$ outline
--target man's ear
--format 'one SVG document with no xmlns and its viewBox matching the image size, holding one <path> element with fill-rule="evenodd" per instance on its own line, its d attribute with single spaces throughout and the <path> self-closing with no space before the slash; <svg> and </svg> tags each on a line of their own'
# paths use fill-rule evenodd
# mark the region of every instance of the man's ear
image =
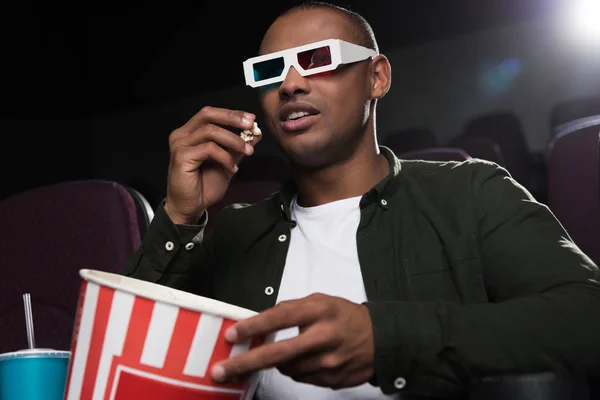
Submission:
<svg viewBox="0 0 600 400">
<path fill-rule="evenodd" d="M 378 99 L 384 97 L 391 87 L 391 65 L 386 56 L 380 54 L 380 55 L 375 56 L 371 63 L 370 73 L 371 75 L 371 97 Z"/>
</svg>

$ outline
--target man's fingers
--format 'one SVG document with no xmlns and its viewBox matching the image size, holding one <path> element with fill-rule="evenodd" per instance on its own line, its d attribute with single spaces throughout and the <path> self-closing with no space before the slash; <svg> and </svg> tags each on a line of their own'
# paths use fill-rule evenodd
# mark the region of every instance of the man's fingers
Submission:
<svg viewBox="0 0 600 400">
<path fill-rule="evenodd" d="M 176 149 L 180 147 L 188 147 L 197 145 L 205 142 L 212 141 L 224 147 L 226 147 L 238 152 L 245 153 L 245 143 L 239 135 L 230 130 L 214 124 L 207 123 L 197 129 L 180 136 L 175 140 L 171 142 L 171 148 Z"/>
<path fill-rule="evenodd" d="M 232 174 L 237 173 L 237 165 L 231 154 L 227 151 L 219 146 L 214 142 L 207 142 L 191 147 L 187 147 L 174 154 L 177 159 L 173 161 L 183 167 L 186 172 L 192 172 L 196 170 L 200 164 L 206 161 L 211 160 L 217 163 Z"/>
<path fill-rule="evenodd" d="M 246 129 L 251 129 L 255 120 L 255 116 L 254 114 L 242 111 L 207 106 L 204 107 L 187 122 L 182 128 L 190 133 L 199 127 L 207 123 L 233 127 L 243 130 Z"/>
<path fill-rule="evenodd" d="M 253 317 L 238 322 L 227 330 L 225 334 L 228 341 L 235 342 L 242 342 L 258 336 L 263 336 L 283 329 L 310 324 L 316 320 L 322 315 L 321 308 L 312 306 L 312 299 L 309 297 L 302 299 L 282 302 L 275 306 Z"/>
<path fill-rule="evenodd" d="M 256 371 L 277 366 L 278 364 L 289 362 L 294 359 L 307 353 L 311 353 L 322 346 L 322 342 L 316 336 L 306 333 L 293 338 L 259 346 L 243 354 L 218 364 L 211 372 L 213 379 L 220 381 L 229 380 L 235 377 L 242 375 L 250 374 Z"/>
<path fill-rule="evenodd" d="M 295 378 L 300 378 L 307 375 L 310 375 L 318 371 L 322 372 L 327 371 L 336 371 L 341 369 L 347 363 L 347 358 L 335 352 L 324 352 L 320 351 L 313 354 L 308 354 L 305 356 L 294 359 L 286 363 L 279 365 L 278 368 L 282 374 Z"/>
<path fill-rule="evenodd" d="M 235 164 L 239 164 L 245 156 L 251 156 L 254 152 L 254 147 L 261 139 L 262 135 L 254 136 L 252 142 L 247 143 L 237 134 L 229 130 L 213 124 L 207 124 L 188 134 L 182 129 L 173 132 L 170 141 L 171 151 L 176 152 L 185 147 L 196 146 L 203 143 L 212 141 L 225 148 L 231 153 Z"/>
</svg>

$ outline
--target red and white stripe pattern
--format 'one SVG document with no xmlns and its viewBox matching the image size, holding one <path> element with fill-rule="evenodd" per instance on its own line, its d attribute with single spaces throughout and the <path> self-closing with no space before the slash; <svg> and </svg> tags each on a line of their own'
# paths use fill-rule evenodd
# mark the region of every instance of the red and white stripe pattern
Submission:
<svg viewBox="0 0 600 400">
<path fill-rule="evenodd" d="M 251 343 L 232 345 L 225 341 L 223 333 L 234 321 L 208 314 L 204 314 L 157 302 L 93 283 L 83 281 L 73 337 L 72 352 L 64 398 L 68 400 L 126 400 L 137 398 L 148 400 L 160 399 L 183 400 L 251 400 L 258 380 L 220 384 L 213 382 L 210 376 L 210 368 L 217 362 L 238 355 L 264 342 L 256 340 Z"/>
</svg>

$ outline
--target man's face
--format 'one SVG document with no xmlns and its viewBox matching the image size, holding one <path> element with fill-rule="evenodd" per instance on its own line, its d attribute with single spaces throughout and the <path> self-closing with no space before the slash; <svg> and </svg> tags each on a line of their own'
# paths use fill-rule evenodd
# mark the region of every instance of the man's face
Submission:
<svg viewBox="0 0 600 400">
<path fill-rule="evenodd" d="M 336 71 L 304 78 L 292 66 L 281 85 L 263 89 L 260 98 L 262 107 L 269 127 L 278 145 L 291 159 L 293 163 L 309 167 L 320 167 L 340 161 L 365 133 L 365 126 L 370 114 L 371 87 L 370 70 L 370 61 L 363 61 L 352 65 L 340 66 Z M 282 17 L 275 21 L 266 34 L 261 45 L 260 54 L 266 54 L 326 39 L 340 39 L 357 44 L 356 38 L 347 26 L 349 22 L 340 14 L 331 10 L 321 9 L 310 9 L 296 12 Z M 293 110 L 308 111 L 311 115 L 296 119 L 299 114 L 292 114 Z"/>
</svg>

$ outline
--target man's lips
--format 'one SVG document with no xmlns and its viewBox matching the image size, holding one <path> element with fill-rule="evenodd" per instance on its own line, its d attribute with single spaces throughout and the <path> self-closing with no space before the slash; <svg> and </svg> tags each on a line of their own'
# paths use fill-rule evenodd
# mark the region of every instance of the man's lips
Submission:
<svg viewBox="0 0 600 400">
<path fill-rule="evenodd" d="M 282 121 L 281 126 L 284 131 L 290 132 L 294 132 L 303 130 L 307 129 L 311 126 L 320 118 L 320 113 L 315 115 L 310 115 L 301 117 L 297 119 Z"/>
<path fill-rule="evenodd" d="M 304 130 L 308 128 L 318 120 L 320 116 L 320 111 L 315 107 L 309 103 L 304 101 L 293 101 L 295 102 L 288 103 L 281 107 L 279 114 L 282 130 L 290 132 Z"/>
<path fill-rule="evenodd" d="M 281 122 L 288 120 L 291 115 L 299 113 L 302 113 L 310 115 L 315 115 L 320 113 L 320 111 L 309 103 L 302 101 L 297 101 L 288 103 L 281 107 L 279 114 L 279 118 Z"/>
</svg>

